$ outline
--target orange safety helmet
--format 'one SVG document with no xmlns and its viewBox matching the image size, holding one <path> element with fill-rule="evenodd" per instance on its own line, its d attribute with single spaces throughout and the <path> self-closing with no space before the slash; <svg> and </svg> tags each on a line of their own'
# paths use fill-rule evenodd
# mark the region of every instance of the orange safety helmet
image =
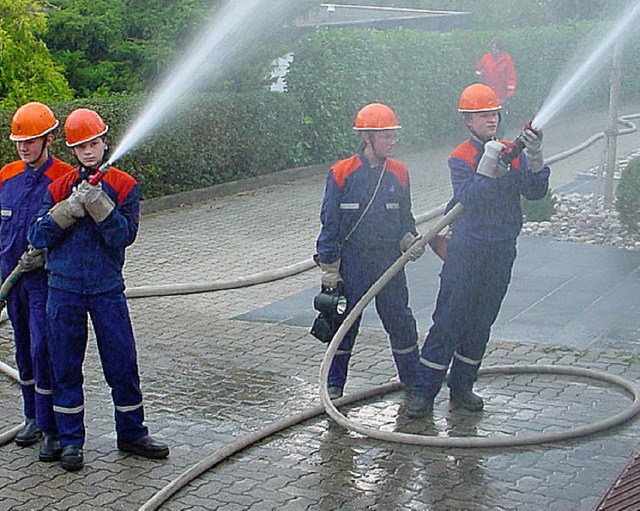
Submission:
<svg viewBox="0 0 640 511">
<path fill-rule="evenodd" d="M 31 140 L 44 136 L 53 131 L 59 126 L 59 122 L 55 117 L 51 109 L 47 106 L 38 102 L 31 102 L 20 107 L 15 113 L 12 118 L 10 140 L 15 142 Z"/>
<path fill-rule="evenodd" d="M 362 108 L 356 115 L 354 129 L 359 131 L 370 130 L 393 130 L 401 128 L 398 120 L 392 109 L 385 105 L 380 103 L 371 103 Z"/>
<path fill-rule="evenodd" d="M 495 92 L 489 86 L 479 83 L 475 83 L 465 88 L 460 95 L 458 111 L 463 113 L 486 112 L 496 111 L 502 108 Z"/>
<path fill-rule="evenodd" d="M 84 108 L 80 108 L 71 112 L 65 121 L 64 128 L 65 132 L 66 144 L 69 147 L 74 147 L 104 135 L 108 132 L 108 127 L 98 113 L 92 110 Z"/>
</svg>

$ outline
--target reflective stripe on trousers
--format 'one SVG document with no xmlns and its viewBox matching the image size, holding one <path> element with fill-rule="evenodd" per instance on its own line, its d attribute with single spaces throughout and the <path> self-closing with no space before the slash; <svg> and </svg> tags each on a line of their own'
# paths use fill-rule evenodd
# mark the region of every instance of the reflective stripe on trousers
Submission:
<svg viewBox="0 0 640 511">
<path fill-rule="evenodd" d="M 94 295 L 83 295 L 51 288 L 47 310 L 49 321 L 49 345 L 53 375 L 53 401 L 61 445 L 77 444 L 83 445 L 85 441 L 83 379 L 82 368 L 87 342 L 87 313 L 91 318 L 96 336 L 96 340 L 105 378 L 110 388 L 115 408 L 116 434 L 121 441 L 134 441 L 149 433 L 143 424 L 144 418 L 134 338 L 125 297 L 121 291 Z"/>
</svg>

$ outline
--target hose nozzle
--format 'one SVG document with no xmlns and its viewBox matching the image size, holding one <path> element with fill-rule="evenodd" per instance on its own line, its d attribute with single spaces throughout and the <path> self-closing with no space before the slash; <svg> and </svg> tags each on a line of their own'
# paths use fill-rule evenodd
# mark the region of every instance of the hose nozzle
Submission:
<svg viewBox="0 0 640 511">
<path fill-rule="evenodd" d="M 105 176 L 109 169 L 109 162 L 107 161 L 100 166 L 95 174 L 94 174 L 88 179 L 88 183 L 94 186 L 98 184 Z"/>
<path fill-rule="evenodd" d="M 500 163 L 504 164 L 505 166 L 510 164 L 514 160 L 521 154 L 525 147 L 524 138 L 524 134 L 522 133 L 516 137 L 515 140 L 505 147 L 501 152 L 499 158 Z M 532 121 L 528 121 L 523 128 L 523 132 L 527 130 L 531 130 L 537 133 L 537 132 L 532 126 Z"/>
</svg>

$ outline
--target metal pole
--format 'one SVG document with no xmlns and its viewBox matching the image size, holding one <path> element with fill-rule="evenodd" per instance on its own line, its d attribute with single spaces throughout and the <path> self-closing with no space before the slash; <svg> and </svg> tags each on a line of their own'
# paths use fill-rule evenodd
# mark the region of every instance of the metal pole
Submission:
<svg viewBox="0 0 640 511">
<path fill-rule="evenodd" d="M 607 156 L 604 196 L 604 206 L 606 210 L 610 210 L 613 202 L 614 175 L 616 170 L 617 156 L 617 137 L 618 133 L 617 128 L 619 103 L 621 84 L 621 69 L 622 43 L 618 40 L 614 43 L 612 66 L 610 78 L 610 97 L 608 127 L 605 133 L 606 138 Z"/>
</svg>

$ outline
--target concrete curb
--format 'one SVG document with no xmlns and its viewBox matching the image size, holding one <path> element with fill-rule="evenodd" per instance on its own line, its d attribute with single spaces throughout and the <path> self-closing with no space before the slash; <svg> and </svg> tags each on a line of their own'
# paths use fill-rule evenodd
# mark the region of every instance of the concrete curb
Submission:
<svg viewBox="0 0 640 511">
<path fill-rule="evenodd" d="M 330 164 L 319 164 L 303 167 L 293 168 L 220 184 L 205 188 L 187 191 L 171 195 L 141 201 L 141 214 L 147 214 L 177 208 L 215 198 L 231 195 L 272 185 L 278 185 L 290 181 L 315 176 L 328 171 Z"/>
</svg>

